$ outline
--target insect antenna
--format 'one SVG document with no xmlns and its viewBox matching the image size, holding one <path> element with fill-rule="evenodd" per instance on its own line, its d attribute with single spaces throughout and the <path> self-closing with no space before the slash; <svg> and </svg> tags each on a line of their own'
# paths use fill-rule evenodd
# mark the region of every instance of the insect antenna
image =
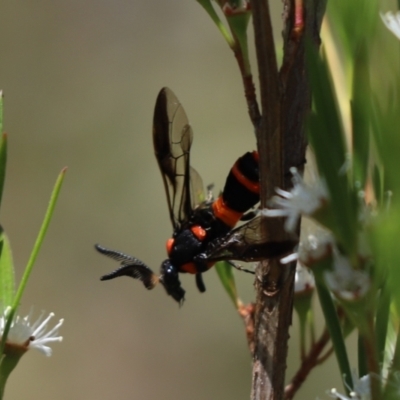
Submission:
<svg viewBox="0 0 400 400">
<path fill-rule="evenodd" d="M 140 260 L 124 253 L 106 248 L 96 243 L 95 249 L 102 254 L 121 263 L 121 267 L 101 277 L 100 280 L 108 280 L 123 276 L 128 276 L 141 281 L 147 289 L 153 289 L 159 281 L 160 279 L 149 267 Z"/>
</svg>

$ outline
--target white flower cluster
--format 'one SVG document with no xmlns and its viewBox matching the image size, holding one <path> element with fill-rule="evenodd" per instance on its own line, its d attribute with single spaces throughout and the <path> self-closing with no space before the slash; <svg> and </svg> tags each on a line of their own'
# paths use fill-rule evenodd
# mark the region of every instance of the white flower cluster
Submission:
<svg viewBox="0 0 400 400">
<path fill-rule="evenodd" d="M 278 207 L 275 209 L 267 209 L 262 211 L 262 214 L 269 217 L 286 217 L 285 230 L 292 233 L 296 228 L 298 222 L 301 215 L 311 216 L 318 210 L 319 210 L 328 199 L 328 192 L 325 183 L 321 180 L 317 181 L 315 185 L 311 186 L 306 185 L 296 168 L 291 168 L 293 188 L 290 192 L 277 188 L 276 191 L 279 196 L 272 197 L 271 204 Z"/>
<path fill-rule="evenodd" d="M 333 254 L 333 270 L 325 273 L 325 280 L 328 288 L 340 298 L 349 301 L 356 300 L 363 297 L 368 291 L 371 285 L 369 274 L 365 271 L 354 269 L 350 263 L 349 259 L 341 254 L 336 250 Z"/>
<path fill-rule="evenodd" d="M 326 272 L 324 276 L 328 288 L 343 300 L 356 300 L 364 296 L 371 286 L 369 274 L 365 271 L 354 268 L 349 259 L 340 253 L 333 235 L 326 229 L 318 226 L 313 234 L 309 234 L 306 238 L 301 241 L 298 251 L 283 258 L 280 263 L 285 264 L 297 260 L 303 266 L 311 267 L 317 262 L 330 257 L 332 258 L 332 271 Z M 319 179 L 312 186 L 306 185 L 296 168 L 292 168 L 293 180 L 293 188 L 290 192 L 276 189 L 278 196 L 273 197 L 271 203 L 276 209 L 262 210 L 263 214 L 269 217 L 286 217 L 285 228 L 288 232 L 292 232 L 296 229 L 299 218 L 304 215 L 311 217 L 321 210 L 329 201 L 329 194 L 325 182 Z M 304 287 L 312 282 L 307 269 L 299 269 L 296 273 L 296 288 Z M 361 233 L 359 233 L 360 256 L 368 257 L 368 246 Z"/>
<path fill-rule="evenodd" d="M 22 350 L 35 349 L 47 356 L 52 355 L 52 349 L 47 345 L 54 342 L 62 342 L 62 337 L 58 335 L 59 329 L 62 325 L 64 320 L 62 318 L 52 329 L 48 330 L 48 325 L 54 314 L 50 313 L 46 318 L 43 311 L 36 321 L 32 322 L 32 311 L 24 317 L 16 316 L 13 321 L 9 330 L 6 343 L 15 347 L 20 347 Z M 3 334 L 10 308 L 8 306 L 0 317 L 0 334 L 2 337 Z"/>
</svg>

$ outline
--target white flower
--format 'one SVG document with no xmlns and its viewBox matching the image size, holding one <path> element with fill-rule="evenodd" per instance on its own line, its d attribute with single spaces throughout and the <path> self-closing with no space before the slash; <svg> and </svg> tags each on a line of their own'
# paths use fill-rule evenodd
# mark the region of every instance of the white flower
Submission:
<svg viewBox="0 0 400 400">
<path fill-rule="evenodd" d="M 360 378 L 357 378 L 357 374 L 353 373 L 353 378 L 354 392 L 362 399 L 369 399 L 370 397 L 370 390 L 371 384 L 370 379 L 370 375 L 365 375 Z"/>
<path fill-rule="evenodd" d="M 380 14 L 381 18 L 384 23 L 389 30 L 399 39 L 400 39 L 400 11 L 399 11 L 395 14 L 390 11 L 385 14 L 381 12 Z"/>
<path fill-rule="evenodd" d="M 287 217 L 285 224 L 285 230 L 289 232 L 293 232 L 301 215 L 311 216 L 324 205 L 328 198 L 328 194 L 327 189 L 323 181 L 319 180 L 316 184 L 311 187 L 305 184 L 302 178 L 295 167 L 290 169 L 293 176 L 292 180 L 294 186 L 290 192 L 277 188 L 276 191 L 279 196 L 274 196 L 271 201 L 272 204 L 278 206 L 278 209 L 269 209 L 261 211 L 263 214 L 270 217 Z"/>
<path fill-rule="evenodd" d="M 338 392 L 335 388 L 331 389 L 328 393 L 331 397 L 342 400 L 370 400 L 371 396 L 370 391 L 370 376 L 366 375 L 360 378 L 358 378 L 356 373 L 352 373 L 353 382 L 354 390 L 349 393 L 349 397 Z"/>
<path fill-rule="evenodd" d="M 14 348 L 19 348 L 23 352 L 31 349 L 35 349 L 43 353 L 44 355 L 49 356 L 52 354 L 52 349 L 47 345 L 51 343 L 62 341 L 62 337 L 58 336 L 58 332 L 64 320 L 62 318 L 52 329 L 48 330 L 48 323 L 55 313 L 51 313 L 46 317 L 44 317 L 44 312 L 42 312 L 38 319 L 32 323 L 32 311 L 24 317 L 15 316 L 7 336 L 6 347 L 11 346 Z M 0 336 L 2 336 L 5 326 L 10 307 L 7 307 L 0 317 Z"/>
<path fill-rule="evenodd" d="M 334 253 L 333 271 L 325 272 L 325 280 L 329 289 L 342 299 L 351 301 L 363 297 L 368 291 L 370 287 L 370 278 L 368 273 L 364 271 L 354 269 L 350 263 L 349 259 L 341 254 L 336 250 Z"/>
<path fill-rule="evenodd" d="M 315 282 L 313 274 L 308 268 L 302 266 L 298 263 L 296 267 L 295 279 L 294 288 L 295 293 L 299 293 L 310 292 L 315 288 Z"/>
<path fill-rule="evenodd" d="M 302 221 L 300 241 L 297 252 L 284 257 L 280 261 L 283 265 L 298 260 L 302 266 L 312 267 L 316 263 L 326 258 L 331 256 L 333 249 L 336 248 L 335 240 L 331 232 L 319 225 L 318 225 L 311 220 Z"/>
<path fill-rule="evenodd" d="M 334 238 L 330 232 L 321 228 L 317 228 L 313 234 L 309 234 L 305 239 L 301 240 L 299 247 L 299 261 L 303 264 L 307 266 L 311 266 L 315 263 L 325 258 L 331 254 L 332 250 L 335 246 Z"/>
</svg>

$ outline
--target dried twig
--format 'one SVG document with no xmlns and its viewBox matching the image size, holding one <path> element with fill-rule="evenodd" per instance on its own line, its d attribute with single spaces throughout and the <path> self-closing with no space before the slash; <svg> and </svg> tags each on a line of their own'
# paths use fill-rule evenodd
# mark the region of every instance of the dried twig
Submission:
<svg viewBox="0 0 400 400">
<path fill-rule="evenodd" d="M 322 14 L 318 0 L 285 0 L 284 58 L 283 65 L 278 75 L 268 0 L 251 0 L 260 83 L 261 109 L 261 120 L 256 129 L 260 160 L 261 206 L 265 208 L 276 187 L 291 188 L 289 168 L 295 165 L 302 172 L 304 167 L 306 143 L 304 131 L 304 121 L 310 106 L 310 94 L 305 72 L 304 33 L 310 34 L 318 43 L 318 35 Z M 282 399 L 284 392 L 284 381 L 286 366 L 288 332 L 291 321 L 295 264 L 283 267 L 277 259 L 270 262 L 262 262 L 258 269 L 256 283 L 257 296 L 255 310 L 255 318 L 253 379 L 251 399 Z M 283 221 L 277 220 L 273 235 L 275 240 L 284 239 Z"/>
</svg>

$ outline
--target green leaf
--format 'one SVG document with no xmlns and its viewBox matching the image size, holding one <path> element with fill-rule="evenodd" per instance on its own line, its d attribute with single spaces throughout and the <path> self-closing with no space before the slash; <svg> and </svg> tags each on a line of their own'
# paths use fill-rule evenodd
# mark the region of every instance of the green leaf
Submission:
<svg viewBox="0 0 400 400">
<path fill-rule="evenodd" d="M 353 61 L 353 56 L 359 45 L 366 37 L 370 40 L 374 35 L 374 31 L 379 18 L 378 0 L 351 0 L 336 0 L 328 2 L 328 6 L 327 11 L 331 26 L 334 27 L 336 33 L 340 40 L 341 46 L 344 52 L 343 59 L 349 61 Z"/>
<path fill-rule="evenodd" d="M 211 1 L 209 0 L 197 0 L 200 5 L 204 8 L 211 18 L 216 25 L 222 35 L 227 42 L 230 47 L 233 48 L 234 46 L 234 41 L 231 35 L 224 24 L 223 24 L 211 3 Z"/>
<path fill-rule="evenodd" d="M 387 268 L 387 275 L 385 281 L 396 305 L 397 312 L 400 316 L 400 293 L 399 289 L 400 275 L 399 263 L 400 259 L 399 232 L 400 218 L 400 205 L 396 203 L 386 212 L 384 217 L 381 217 L 377 224 L 370 229 L 370 238 L 369 242 L 373 249 L 375 255 L 378 272 L 384 271 L 384 268 Z"/>
<path fill-rule="evenodd" d="M 227 293 L 233 302 L 236 308 L 238 307 L 239 301 L 237 293 L 237 290 L 234 277 L 232 270 L 232 266 L 227 262 L 224 261 L 216 263 L 215 269 L 221 281 L 221 282 Z"/>
<path fill-rule="evenodd" d="M 322 59 L 312 43 L 307 42 L 306 49 L 306 58 L 313 96 L 315 113 L 311 114 L 308 120 L 308 130 L 310 142 L 314 150 L 319 172 L 326 180 L 330 196 L 330 205 L 332 209 L 332 213 L 335 217 L 336 227 L 329 227 L 338 235 L 337 239 L 351 256 L 356 249 L 357 213 L 357 198 L 349 183 L 346 167 L 348 163 L 346 156 L 346 150 L 342 125 L 340 118 L 331 78 L 326 60 Z"/>
<path fill-rule="evenodd" d="M 4 133 L 3 132 L 3 100 L 4 98 L 3 93 L 4 92 L 0 91 L 0 134 Z"/>
<path fill-rule="evenodd" d="M 3 191 L 4 191 L 4 187 L 6 172 L 7 152 L 7 134 L 3 133 L 0 143 L 0 204 L 1 206 Z"/>
<path fill-rule="evenodd" d="M 385 400 L 398 400 L 399 396 L 398 385 L 393 383 L 395 383 L 398 381 L 398 372 L 400 369 L 400 334 L 398 329 L 397 322 L 393 322 L 391 321 L 389 326 L 387 340 L 389 341 L 390 345 L 386 347 L 385 363 L 384 367 L 388 374 L 386 381 L 386 386 L 384 389 L 384 394 L 382 398 Z M 394 352 L 392 351 L 394 346 Z"/>
<path fill-rule="evenodd" d="M 340 371 L 344 381 L 344 388 L 348 394 L 353 388 L 352 374 L 351 373 L 350 365 L 344 341 L 344 336 L 338 316 L 337 311 L 330 292 L 329 291 L 326 286 L 324 276 L 324 272 L 331 268 L 331 260 L 322 260 L 313 267 L 317 291 L 327 328 L 330 334 Z"/>
<path fill-rule="evenodd" d="M 379 160 L 382 166 L 384 180 L 383 181 L 383 189 L 396 191 L 400 190 L 400 175 L 398 172 L 400 145 L 400 141 L 398 129 L 400 122 L 399 118 L 400 96 L 400 74 L 398 74 L 391 84 L 388 98 L 381 101 L 375 96 L 371 114 L 372 131 L 374 140 L 375 148 L 378 153 Z"/>
<path fill-rule="evenodd" d="M 318 161 L 322 164 L 327 178 L 337 176 L 339 171 L 344 165 L 346 161 L 346 149 L 342 125 L 338 110 L 337 101 L 334 91 L 332 81 L 327 63 L 325 59 L 321 58 L 317 50 L 312 43 L 307 42 L 306 51 L 306 56 L 313 97 L 313 103 L 315 110 L 314 119 L 318 118 L 318 128 L 324 130 L 320 131 L 313 130 L 311 133 L 311 140 L 315 143 L 317 156 L 320 153 L 319 148 L 323 151 L 329 148 L 329 152 L 322 155 Z M 320 162 L 329 157 L 329 162 L 323 163 Z"/>
<path fill-rule="evenodd" d="M 251 68 L 249 58 L 248 48 L 247 31 L 248 24 L 250 19 L 251 13 L 250 11 L 244 11 L 238 14 L 226 15 L 226 17 L 233 35 L 239 45 L 243 60 L 245 73 L 247 75 L 251 75 Z"/>
<path fill-rule="evenodd" d="M 361 332 L 358 332 L 357 343 L 358 348 L 357 352 L 358 356 L 358 374 L 360 377 L 364 376 L 368 374 L 367 357 L 367 352 L 365 347 L 365 343 L 364 336 L 359 333 Z"/>
<path fill-rule="evenodd" d="M 372 181 L 374 192 L 377 201 L 381 206 L 384 192 L 383 187 L 383 180 L 381 177 L 381 170 L 384 168 L 380 168 L 375 164 L 372 169 Z"/>
<path fill-rule="evenodd" d="M 378 157 L 380 161 L 384 152 L 384 139 L 382 122 L 383 122 L 385 117 L 381 107 L 379 101 L 376 96 L 373 96 L 372 100 L 370 120 L 371 124 L 371 129 L 372 137 L 374 145 L 374 149 Z"/>
<path fill-rule="evenodd" d="M 380 365 L 382 365 L 384 360 L 386 341 L 388 333 L 388 328 L 390 312 L 391 296 L 388 286 L 385 281 L 378 297 L 375 325 L 376 334 L 377 350 Z"/>
<path fill-rule="evenodd" d="M 0 364 L 0 399 L 3 399 L 4 395 L 5 387 L 5 385 L 9 376 L 14 369 L 18 363 L 23 353 L 20 353 L 16 352 L 13 354 L 11 353 L 3 356 L 1 359 Z"/>
<path fill-rule="evenodd" d="M 306 331 L 308 326 L 312 332 L 313 317 L 312 316 L 312 299 L 313 291 L 306 291 L 302 293 L 295 293 L 294 300 L 294 309 L 299 317 L 300 333 L 300 344 L 301 354 L 304 355 L 306 351 Z"/>
<path fill-rule="evenodd" d="M 55 207 L 66 172 L 66 168 L 64 168 L 59 175 L 57 179 L 51 195 L 49 204 L 43 221 L 29 259 L 16 293 L 12 302 L 12 305 L 4 329 L 0 344 L 0 354 L 3 353 L 9 330 L 17 309 L 20 303 L 21 299 L 34 265 L 45 236 L 52 217 L 54 212 Z"/>
<path fill-rule="evenodd" d="M 3 133 L 3 94 L 1 90 L 0 95 L 0 134 L 2 135 L 0 145 L 0 206 L 1 204 L 2 196 L 4 187 L 5 175 L 6 171 L 7 153 L 7 134 Z"/>
<path fill-rule="evenodd" d="M 10 246 L 9 241 L 4 231 L 0 228 L 1 229 L 0 236 L 0 302 L 3 307 L 11 306 L 14 298 L 15 292 L 15 278 L 13 262 L 11 250 Z"/>
<path fill-rule="evenodd" d="M 370 102 L 371 94 L 369 74 L 369 60 L 366 40 L 364 40 L 357 50 L 355 58 L 354 69 L 353 89 L 351 105 L 353 151 L 353 179 L 357 190 L 364 190 L 367 178 L 370 152 L 370 137 L 369 132 L 370 126 L 369 117 L 371 113 L 371 106 Z"/>
</svg>

